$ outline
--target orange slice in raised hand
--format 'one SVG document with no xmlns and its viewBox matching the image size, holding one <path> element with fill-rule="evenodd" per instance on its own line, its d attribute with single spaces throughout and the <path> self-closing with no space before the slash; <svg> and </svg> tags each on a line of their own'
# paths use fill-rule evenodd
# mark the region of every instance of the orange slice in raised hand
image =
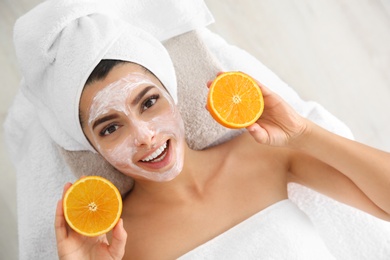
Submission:
<svg viewBox="0 0 390 260">
<path fill-rule="evenodd" d="M 122 199 L 118 190 L 111 182 L 104 178 L 97 176 L 89 176 L 80 179 L 71 186 L 66 192 L 63 201 L 63 205 L 65 218 L 70 227 L 75 231 L 83 235 L 92 237 L 101 235 L 107 233 L 116 225 L 120 218 L 122 211 Z"/>
<path fill-rule="evenodd" d="M 226 127 L 235 129 L 242 128 L 249 126 L 256 122 L 263 112 L 264 108 L 264 102 L 262 93 L 260 88 L 254 79 L 247 75 L 241 72 L 226 72 L 221 74 L 214 80 L 210 86 L 207 102 L 207 106 L 210 113 L 217 122 Z"/>
</svg>

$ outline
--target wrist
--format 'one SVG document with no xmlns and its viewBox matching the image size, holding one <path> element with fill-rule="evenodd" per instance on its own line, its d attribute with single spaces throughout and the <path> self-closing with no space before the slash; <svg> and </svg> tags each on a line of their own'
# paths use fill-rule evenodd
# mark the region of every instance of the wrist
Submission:
<svg viewBox="0 0 390 260">
<path fill-rule="evenodd" d="M 305 149 L 310 138 L 314 130 L 315 126 L 315 124 L 309 120 L 305 118 L 303 118 L 301 129 L 294 137 L 290 139 L 289 143 L 289 147 L 296 149 Z"/>
</svg>

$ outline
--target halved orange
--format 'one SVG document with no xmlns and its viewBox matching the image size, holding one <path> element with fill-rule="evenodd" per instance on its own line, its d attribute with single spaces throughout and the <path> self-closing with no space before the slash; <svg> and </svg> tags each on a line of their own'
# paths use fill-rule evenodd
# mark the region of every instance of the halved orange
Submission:
<svg viewBox="0 0 390 260">
<path fill-rule="evenodd" d="M 107 233 L 116 225 L 120 218 L 122 211 L 122 198 L 117 188 L 107 179 L 97 176 L 90 176 L 79 179 L 71 186 L 64 195 L 63 204 L 65 218 L 70 227 L 75 231 L 83 235 L 92 237 L 101 235 Z"/>
<path fill-rule="evenodd" d="M 226 127 L 235 129 L 242 128 L 249 126 L 256 122 L 264 111 L 264 102 L 261 90 L 255 80 L 246 74 L 241 72 L 226 72 L 219 75 L 211 84 L 209 90 L 207 102 L 207 106 L 210 113 L 217 122 Z"/>
</svg>

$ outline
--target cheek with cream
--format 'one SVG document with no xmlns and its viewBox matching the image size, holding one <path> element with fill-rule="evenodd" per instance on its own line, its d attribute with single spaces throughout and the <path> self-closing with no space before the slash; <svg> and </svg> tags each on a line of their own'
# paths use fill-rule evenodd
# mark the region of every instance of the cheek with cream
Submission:
<svg viewBox="0 0 390 260">
<path fill-rule="evenodd" d="M 113 111 L 124 114 L 128 118 L 129 126 L 127 130 L 121 138 L 109 141 L 109 145 L 105 144 L 101 140 L 96 134 L 92 134 L 96 148 L 112 165 L 124 174 L 134 177 L 138 176 L 144 178 L 155 181 L 169 181 L 176 177 L 182 170 L 184 158 L 184 126 L 179 112 L 172 99 L 166 91 L 160 86 L 155 84 L 143 74 L 139 73 L 131 73 L 125 77 L 105 87 L 97 93 L 92 102 L 88 121 L 88 125 L 92 132 L 92 124 L 98 118 L 108 113 Z M 141 116 L 137 115 L 138 109 L 130 109 L 130 105 L 129 97 L 131 97 L 134 90 L 139 90 L 141 86 L 153 86 L 159 89 L 159 94 L 163 96 L 156 102 L 165 102 L 164 108 L 152 117 L 146 120 Z"/>
</svg>

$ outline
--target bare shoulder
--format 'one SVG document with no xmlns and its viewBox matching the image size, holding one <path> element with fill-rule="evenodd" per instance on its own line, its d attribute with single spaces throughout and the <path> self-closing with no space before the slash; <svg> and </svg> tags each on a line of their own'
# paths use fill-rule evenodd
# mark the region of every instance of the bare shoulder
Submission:
<svg viewBox="0 0 390 260">
<path fill-rule="evenodd" d="M 287 148 L 258 144 L 249 133 L 244 133 L 237 137 L 217 148 L 220 156 L 220 160 L 224 160 L 223 169 L 221 173 L 226 175 L 226 182 L 236 187 L 238 184 L 250 193 L 260 196 L 264 198 L 268 198 L 269 203 L 279 200 L 283 197 L 287 198 L 287 183 L 292 160 L 292 151 Z M 266 190 L 268 192 L 262 192 Z"/>
<path fill-rule="evenodd" d="M 278 166 L 283 168 L 288 169 L 293 154 L 291 150 L 283 147 L 276 147 L 257 143 L 249 133 L 246 132 L 241 135 L 227 142 L 219 148 L 221 149 L 229 151 L 229 155 L 235 158 L 231 161 L 241 160 L 241 162 L 245 162 L 247 164 L 257 166 L 265 166 L 274 167 Z"/>
<path fill-rule="evenodd" d="M 204 180 L 195 197 L 179 200 L 181 203 L 161 203 L 153 200 L 145 202 L 134 198 L 128 198 L 125 206 L 129 211 L 123 216 L 125 227 L 128 233 L 128 239 L 126 249 L 126 257 L 134 259 L 174 259 L 215 237 L 263 209 L 279 201 L 287 198 L 287 190 L 288 152 L 283 149 L 260 145 L 248 134 L 243 134 L 225 143 L 200 152 L 200 164 L 194 165 L 191 169 L 196 171 L 198 178 Z"/>
</svg>

